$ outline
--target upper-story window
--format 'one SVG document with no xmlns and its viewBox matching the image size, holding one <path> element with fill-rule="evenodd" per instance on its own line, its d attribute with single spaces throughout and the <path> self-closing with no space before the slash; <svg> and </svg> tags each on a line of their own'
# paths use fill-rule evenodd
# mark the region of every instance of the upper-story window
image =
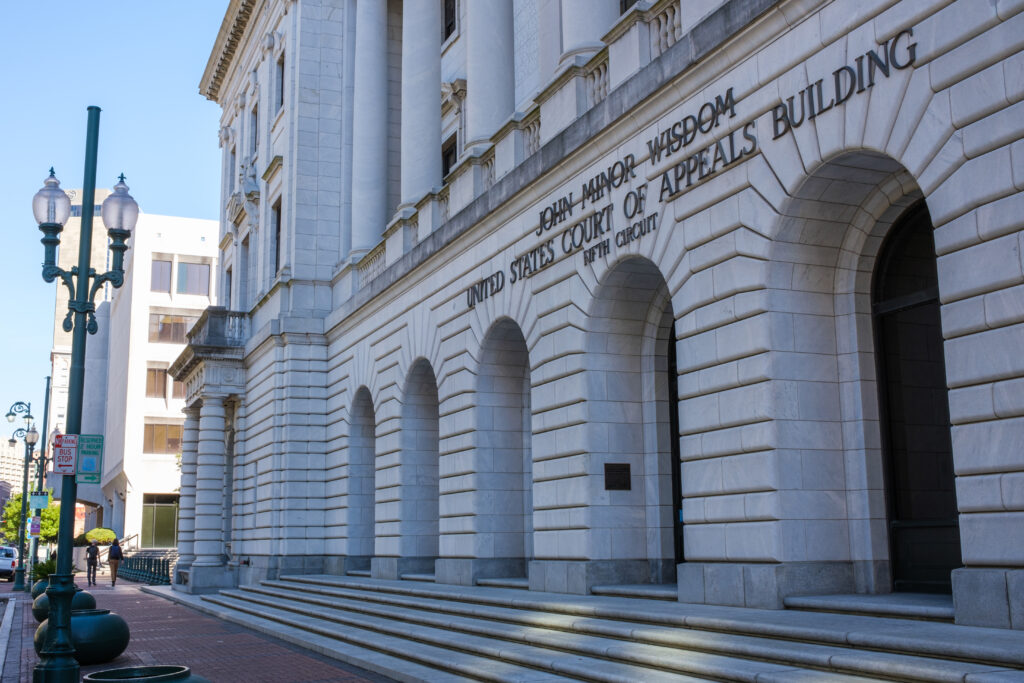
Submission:
<svg viewBox="0 0 1024 683">
<path fill-rule="evenodd" d="M 166 369 L 160 368 L 147 368 L 146 396 L 149 398 L 155 398 L 166 399 L 166 387 L 167 373 Z"/>
<path fill-rule="evenodd" d="M 194 316 L 154 313 L 150 315 L 149 328 L 149 341 L 153 343 L 171 343 L 184 344 L 186 340 L 186 335 L 198 319 Z"/>
<path fill-rule="evenodd" d="M 228 267 L 225 271 L 224 275 L 223 298 L 223 305 L 230 309 L 231 305 L 232 283 L 232 268 Z"/>
<path fill-rule="evenodd" d="M 282 223 L 281 210 L 281 200 L 279 197 L 272 206 L 272 222 L 274 233 L 274 274 L 279 273 L 282 261 L 281 254 L 281 227 Z"/>
<path fill-rule="evenodd" d="M 253 105 L 253 107 L 250 113 L 250 151 L 253 156 L 257 155 L 259 144 L 259 110 L 258 103 Z"/>
<path fill-rule="evenodd" d="M 82 213 L 82 205 L 72 205 L 70 215 L 73 217 L 81 217 Z M 94 216 L 99 215 L 101 211 L 101 205 L 94 205 Z"/>
<path fill-rule="evenodd" d="M 453 134 L 443 143 L 441 152 L 442 172 L 442 178 L 447 176 L 456 164 L 458 155 L 457 146 L 457 135 Z"/>
<path fill-rule="evenodd" d="M 457 26 L 457 4 L 456 0 L 443 0 L 443 38 L 442 42 L 450 37 L 455 33 Z"/>
<path fill-rule="evenodd" d="M 620 14 L 624 13 L 631 7 L 635 4 L 637 0 L 620 0 Z"/>
<path fill-rule="evenodd" d="M 152 262 L 151 287 L 151 291 L 170 293 L 171 289 L 171 261 L 154 259 Z"/>
<path fill-rule="evenodd" d="M 184 262 L 178 262 L 178 270 L 177 285 L 176 290 L 178 294 L 184 294 L 209 296 L 210 265 Z"/>
<path fill-rule="evenodd" d="M 166 424 L 144 423 L 144 436 L 143 453 L 152 454 L 177 454 L 181 452 L 181 445 L 183 428 L 182 424 Z"/>
<path fill-rule="evenodd" d="M 278 111 L 284 106 L 284 94 L 285 90 L 284 86 L 285 72 L 285 57 L 283 53 L 277 58 L 275 73 L 275 96 L 276 108 Z"/>
<path fill-rule="evenodd" d="M 232 146 L 229 151 L 227 172 L 228 176 L 228 195 L 233 194 L 235 189 L 236 163 L 236 150 L 234 146 Z"/>
</svg>

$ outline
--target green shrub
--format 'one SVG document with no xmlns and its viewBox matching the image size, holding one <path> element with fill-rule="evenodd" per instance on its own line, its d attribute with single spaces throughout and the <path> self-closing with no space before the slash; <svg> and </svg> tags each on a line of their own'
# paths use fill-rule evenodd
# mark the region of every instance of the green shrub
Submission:
<svg viewBox="0 0 1024 683">
<path fill-rule="evenodd" d="M 93 540 L 95 540 L 101 545 L 109 545 L 117 538 L 116 534 L 113 530 L 106 528 L 98 527 L 91 530 L 84 535 L 87 540 L 86 545 Z"/>
<path fill-rule="evenodd" d="M 39 562 L 32 568 L 31 575 L 31 582 L 34 583 L 42 579 L 48 578 L 48 576 L 56 571 L 56 558 L 52 556 L 52 558 Z"/>
<path fill-rule="evenodd" d="M 72 543 L 73 547 L 83 547 L 89 545 L 89 541 L 84 533 L 74 537 L 74 538 Z"/>
</svg>

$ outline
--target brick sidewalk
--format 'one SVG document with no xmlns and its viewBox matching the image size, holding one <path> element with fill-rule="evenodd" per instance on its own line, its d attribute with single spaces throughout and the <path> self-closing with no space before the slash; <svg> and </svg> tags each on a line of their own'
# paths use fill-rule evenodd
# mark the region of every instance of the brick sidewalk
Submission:
<svg viewBox="0 0 1024 683">
<path fill-rule="evenodd" d="M 82 667 L 82 674 L 113 668 L 162 664 L 178 664 L 191 667 L 194 673 L 217 683 L 278 681 L 292 683 L 364 682 L 384 683 L 389 679 L 316 654 L 240 626 L 228 623 L 139 590 L 140 584 L 119 581 L 116 588 L 111 589 L 108 577 L 101 574 L 97 585 L 88 589 L 96 598 L 98 608 L 109 609 L 125 618 L 131 631 L 131 640 L 125 652 L 111 663 Z M 19 683 L 30 681 L 37 657 L 31 640 L 38 625 L 31 613 L 28 594 L 20 594 L 8 643 L 1 683 Z M 0 585 L 0 597 L 7 597 L 13 585 L 5 582 Z M 77 584 L 85 588 L 85 576 L 76 577 Z"/>
</svg>

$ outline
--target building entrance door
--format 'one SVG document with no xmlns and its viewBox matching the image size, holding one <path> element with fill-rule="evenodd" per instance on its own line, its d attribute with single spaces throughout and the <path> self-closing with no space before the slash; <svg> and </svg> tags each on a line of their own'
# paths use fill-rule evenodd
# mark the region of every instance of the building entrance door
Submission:
<svg viewBox="0 0 1024 683">
<path fill-rule="evenodd" d="M 671 456 L 672 461 L 671 470 L 672 485 L 671 490 L 672 501 L 674 552 L 676 564 L 684 562 L 682 496 L 680 451 L 679 408 L 676 338 L 675 323 L 673 319 L 670 331 L 667 355 L 668 390 Z"/>
<path fill-rule="evenodd" d="M 899 219 L 882 248 L 874 278 L 873 307 L 881 423 L 887 479 L 886 483 L 890 552 L 894 591 L 951 592 L 951 570 L 962 566 L 940 315 L 936 264 L 931 217 L 922 203 Z"/>
</svg>

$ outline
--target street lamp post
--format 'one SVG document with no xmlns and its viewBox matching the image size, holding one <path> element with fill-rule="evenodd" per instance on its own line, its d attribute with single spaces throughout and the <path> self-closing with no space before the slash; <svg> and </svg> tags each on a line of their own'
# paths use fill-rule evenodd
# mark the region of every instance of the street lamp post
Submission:
<svg viewBox="0 0 1024 683">
<path fill-rule="evenodd" d="M 128 240 L 138 218 L 138 206 L 129 194 L 122 174 L 113 194 L 104 200 L 101 213 L 110 241 L 112 270 L 98 275 L 90 267 L 100 108 L 91 105 L 88 109 L 88 120 L 78 265 L 69 272 L 56 265 L 56 251 L 64 225 L 70 214 L 70 201 L 52 171 L 33 200 L 33 213 L 44 236 L 41 241 L 44 246 L 43 280 L 52 282 L 59 277 L 69 290 L 68 312 L 61 327 L 67 332 L 73 332 L 66 424 L 66 434 L 81 434 L 85 368 L 86 332 L 93 334 L 99 329 L 95 317 L 94 295 L 106 282 L 118 289 L 124 282 L 123 262 Z M 61 498 L 56 573 L 51 575 L 47 592 L 50 602 L 49 626 L 33 676 L 34 683 L 78 683 L 79 666 L 75 659 L 70 630 L 71 602 L 74 592 L 72 572 L 72 545 L 77 487 L 75 474 L 62 475 Z"/>
<path fill-rule="evenodd" d="M 44 402 L 43 420 L 41 433 L 44 437 L 39 449 L 39 453 L 36 457 L 38 473 L 38 485 L 35 491 L 43 491 L 43 477 L 48 454 L 52 441 L 46 437 L 49 421 L 49 412 L 51 377 L 47 375 Z M 39 534 L 32 538 L 31 545 L 31 566 L 34 567 L 38 561 Z M 32 581 L 26 581 L 25 590 L 30 593 Z M 36 509 L 36 514 L 40 515 L 41 520 L 42 509 Z"/>
<path fill-rule="evenodd" d="M 32 451 L 39 438 L 39 434 L 34 427 L 30 404 L 23 402 L 15 402 L 6 416 L 9 422 L 13 422 L 18 414 L 23 414 L 26 426 L 15 431 L 10 440 L 11 447 L 15 446 L 17 438 L 24 438 L 25 447 L 21 512 L 18 536 L 18 545 L 19 557 L 15 575 L 14 591 L 23 591 L 25 587 L 24 574 L 25 574 L 24 561 L 26 552 L 25 543 L 25 537 L 28 500 L 28 477 L 29 467 L 32 460 Z"/>
</svg>

